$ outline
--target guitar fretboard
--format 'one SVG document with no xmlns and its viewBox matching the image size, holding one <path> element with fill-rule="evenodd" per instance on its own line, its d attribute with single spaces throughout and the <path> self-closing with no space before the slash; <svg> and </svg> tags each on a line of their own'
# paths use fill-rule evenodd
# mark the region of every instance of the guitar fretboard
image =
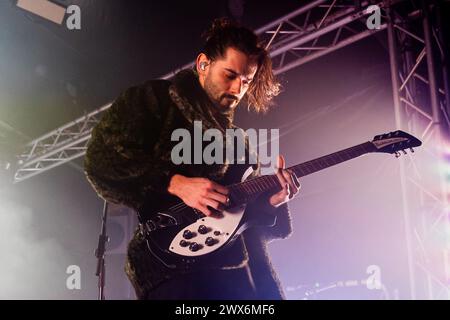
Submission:
<svg viewBox="0 0 450 320">
<path fill-rule="evenodd" d="M 371 142 L 367 142 L 322 157 L 299 164 L 288 168 L 294 172 L 298 177 L 302 177 L 327 168 L 352 159 L 373 151 L 375 147 Z M 231 190 L 232 198 L 237 202 L 244 202 L 269 190 L 282 190 L 276 174 L 271 175 L 265 175 L 243 182 L 229 186 Z"/>
</svg>

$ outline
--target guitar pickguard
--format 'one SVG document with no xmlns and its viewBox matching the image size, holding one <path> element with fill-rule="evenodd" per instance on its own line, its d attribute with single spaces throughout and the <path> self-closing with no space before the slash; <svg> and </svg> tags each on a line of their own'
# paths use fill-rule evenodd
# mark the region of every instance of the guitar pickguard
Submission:
<svg viewBox="0 0 450 320">
<path fill-rule="evenodd" d="M 246 205 L 242 205 L 226 211 L 223 211 L 220 216 L 212 216 L 202 218 L 182 229 L 174 238 L 169 247 L 169 251 L 179 255 L 193 257 L 205 255 L 215 251 L 227 244 L 233 237 L 241 221 L 245 211 Z"/>
</svg>

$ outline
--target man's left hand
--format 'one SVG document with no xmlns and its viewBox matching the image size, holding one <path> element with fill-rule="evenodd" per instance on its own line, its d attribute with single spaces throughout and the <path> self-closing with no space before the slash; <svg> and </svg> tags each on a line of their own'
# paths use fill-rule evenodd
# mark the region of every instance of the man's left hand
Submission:
<svg viewBox="0 0 450 320">
<path fill-rule="evenodd" d="M 270 197 L 269 201 L 272 206 L 277 207 L 287 202 L 293 198 L 297 195 L 301 187 L 300 183 L 298 178 L 292 170 L 285 169 L 285 160 L 283 156 L 279 154 L 277 162 L 276 174 L 281 185 L 283 189 Z"/>
</svg>

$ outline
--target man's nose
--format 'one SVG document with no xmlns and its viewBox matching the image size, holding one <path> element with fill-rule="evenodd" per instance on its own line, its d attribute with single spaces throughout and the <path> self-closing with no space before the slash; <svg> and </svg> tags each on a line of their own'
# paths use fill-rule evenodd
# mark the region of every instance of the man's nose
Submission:
<svg viewBox="0 0 450 320">
<path fill-rule="evenodd" d="M 230 90 L 232 94 L 239 96 L 241 94 L 242 88 L 242 81 L 238 76 L 233 82 Z"/>
</svg>

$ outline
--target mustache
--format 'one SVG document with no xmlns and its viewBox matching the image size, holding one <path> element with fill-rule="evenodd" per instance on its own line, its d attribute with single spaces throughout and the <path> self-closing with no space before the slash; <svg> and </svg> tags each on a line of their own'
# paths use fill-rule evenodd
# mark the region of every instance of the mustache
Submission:
<svg viewBox="0 0 450 320">
<path fill-rule="evenodd" d="M 238 97 L 237 97 L 233 95 L 227 94 L 223 94 L 221 98 L 224 99 L 222 98 L 227 98 L 238 101 L 239 100 Z"/>
</svg>

